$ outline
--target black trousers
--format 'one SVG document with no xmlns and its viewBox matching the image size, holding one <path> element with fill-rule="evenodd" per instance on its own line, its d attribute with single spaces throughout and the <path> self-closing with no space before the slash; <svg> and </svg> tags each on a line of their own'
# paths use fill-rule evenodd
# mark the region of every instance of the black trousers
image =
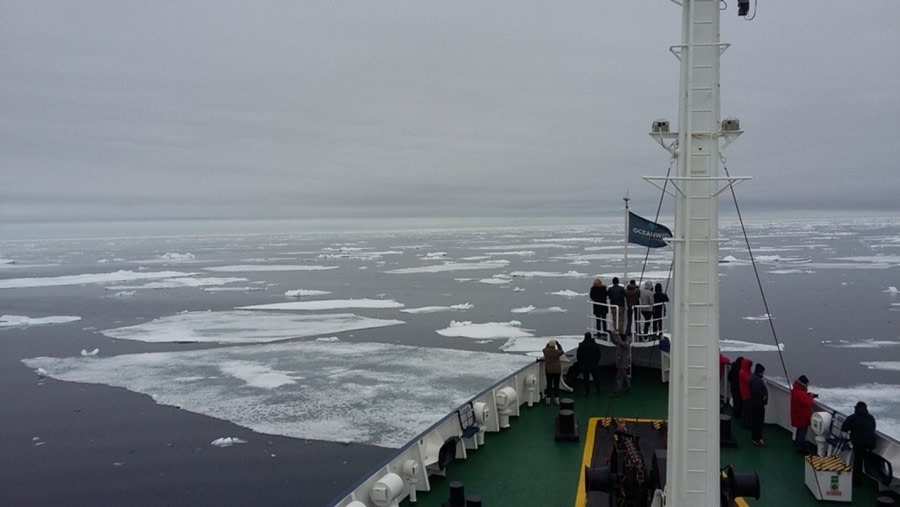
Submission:
<svg viewBox="0 0 900 507">
<path fill-rule="evenodd" d="M 750 412 L 750 427 L 752 440 L 762 440 L 762 428 L 764 423 L 765 413 L 765 406 L 757 403 L 751 403 L 744 406 L 745 410 L 749 408 Z"/>
<path fill-rule="evenodd" d="M 852 458 L 853 464 L 852 479 L 854 485 L 860 485 L 863 474 L 863 461 L 872 449 L 864 446 L 858 446 L 854 444 L 853 447 Z"/>
<path fill-rule="evenodd" d="M 589 395 L 590 389 L 590 381 L 592 380 L 596 388 L 598 395 L 600 391 L 600 370 L 599 365 L 594 367 L 588 368 L 582 367 L 582 377 L 584 381 L 585 387 L 585 393 Z"/>
</svg>

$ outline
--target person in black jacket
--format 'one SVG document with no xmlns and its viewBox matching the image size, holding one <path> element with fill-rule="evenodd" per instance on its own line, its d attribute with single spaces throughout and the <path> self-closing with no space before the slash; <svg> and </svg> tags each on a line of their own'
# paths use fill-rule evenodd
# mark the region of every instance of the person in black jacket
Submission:
<svg viewBox="0 0 900 507">
<path fill-rule="evenodd" d="M 625 314 L 626 308 L 625 289 L 620 285 L 618 277 L 614 277 L 612 280 L 613 285 L 607 289 L 610 306 L 614 306 L 612 318 L 614 323 L 613 330 L 616 334 L 625 334 Z"/>
<path fill-rule="evenodd" d="M 858 486 L 861 482 L 864 457 L 876 446 L 876 422 L 874 417 L 868 412 L 866 403 L 860 401 L 856 404 L 854 413 L 845 420 L 841 428 L 842 432 L 849 432 L 850 436 L 850 440 L 853 448 L 853 484 Z"/>
<path fill-rule="evenodd" d="M 584 380 L 585 388 L 585 397 L 589 396 L 590 388 L 590 380 L 592 379 L 598 395 L 600 392 L 600 385 L 599 368 L 601 356 L 601 350 L 599 344 L 597 344 L 590 332 L 586 332 L 583 340 L 579 345 L 577 351 L 577 363 Z"/>
<path fill-rule="evenodd" d="M 755 367 L 754 373 L 751 377 L 749 383 L 750 395 L 746 405 L 743 409 L 750 411 L 750 421 L 751 437 L 753 444 L 762 447 L 766 447 L 766 444 L 762 438 L 762 429 L 765 417 L 765 409 L 768 399 L 768 391 L 763 376 L 765 368 L 762 364 L 757 363 Z"/>
<path fill-rule="evenodd" d="M 608 312 L 607 299 L 607 288 L 603 283 L 601 279 L 597 278 L 593 282 L 589 295 L 592 302 L 593 310 L 593 314 L 596 319 L 596 333 L 607 333 L 607 324 L 606 320 Z"/>
</svg>

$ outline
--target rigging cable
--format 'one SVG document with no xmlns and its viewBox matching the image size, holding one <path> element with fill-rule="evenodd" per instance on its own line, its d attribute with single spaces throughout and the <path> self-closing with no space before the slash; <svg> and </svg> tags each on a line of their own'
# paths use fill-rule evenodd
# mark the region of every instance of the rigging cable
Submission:
<svg viewBox="0 0 900 507">
<path fill-rule="evenodd" d="M 791 378 L 788 374 L 781 347 L 781 343 L 779 342 L 761 280 L 756 262 L 751 247 L 734 188 L 733 184 L 729 183 L 729 187 L 733 198 L 736 212 L 738 217 L 750 260 L 752 265 L 768 321 L 786 380 L 790 388 L 791 383 Z M 727 177 L 731 178 L 723 159 L 723 167 Z"/>
</svg>

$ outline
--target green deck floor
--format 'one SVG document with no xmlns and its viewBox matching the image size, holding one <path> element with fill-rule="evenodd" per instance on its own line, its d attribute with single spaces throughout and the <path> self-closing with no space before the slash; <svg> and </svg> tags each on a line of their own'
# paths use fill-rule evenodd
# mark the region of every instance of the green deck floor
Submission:
<svg viewBox="0 0 900 507">
<path fill-rule="evenodd" d="M 612 370 L 604 370 L 603 394 L 585 397 L 581 385 L 574 392 L 562 395 L 574 399 L 581 441 L 574 443 L 558 443 L 554 440 L 556 407 L 540 405 L 522 407 L 522 416 L 511 418 L 511 428 L 487 435 L 486 445 L 476 451 L 469 451 L 467 460 L 457 460 L 447 468 L 447 477 L 430 477 L 432 492 L 419 492 L 416 504 L 405 501 L 400 505 L 408 506 L 437 507 L 448 498 L 448 485 L 452 480 L 464 483 L 466 495 L 480 495 L 485 507 L 514 506 L 574 506 L 581 464 L 587 418 L 594 417 L 666 418 L 667 386 L 661 383 L 658 370 L 636 369 L 633 393 L 616 398 L 607 397 L 613 375 Z M 769 424 L 764 429 L 764 438 L 768 444 L 768 448 L 757 448 L 750 443 L 749 432 L 736 425 L 733 431 L 739 443 L 738 448 L 722 450 L 721 466 L 732 464 L 738 472 L 758 471 L 762 492 L 760 500 L 747 500 L 751 506 L 774 506 L 797 507 L 820 505 L 851 505 L 847 503 L 817 502 L 804 484 L 803 458 L 793 452 L 789 431 Z M 854 489 L 853 505 L 875 506 L 876 489 L 874 483 L 867 479 L 862 487 Z"/>
</svg>

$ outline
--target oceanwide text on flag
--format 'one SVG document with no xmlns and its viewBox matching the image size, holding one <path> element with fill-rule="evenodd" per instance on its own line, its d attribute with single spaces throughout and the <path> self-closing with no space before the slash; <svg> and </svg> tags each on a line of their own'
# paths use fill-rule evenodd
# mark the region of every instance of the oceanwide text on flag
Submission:
<svg viewBox="0 0 900 507">
<path fill-rule="evenodd" d="M 667 246 L 663 238 L 672 238 L 671 230 L 660 224 L 645 219 L 629 211 L 629 221 L 628 242 L 637 244 L 651 248 L 657 248 Z"/>
</svg>

